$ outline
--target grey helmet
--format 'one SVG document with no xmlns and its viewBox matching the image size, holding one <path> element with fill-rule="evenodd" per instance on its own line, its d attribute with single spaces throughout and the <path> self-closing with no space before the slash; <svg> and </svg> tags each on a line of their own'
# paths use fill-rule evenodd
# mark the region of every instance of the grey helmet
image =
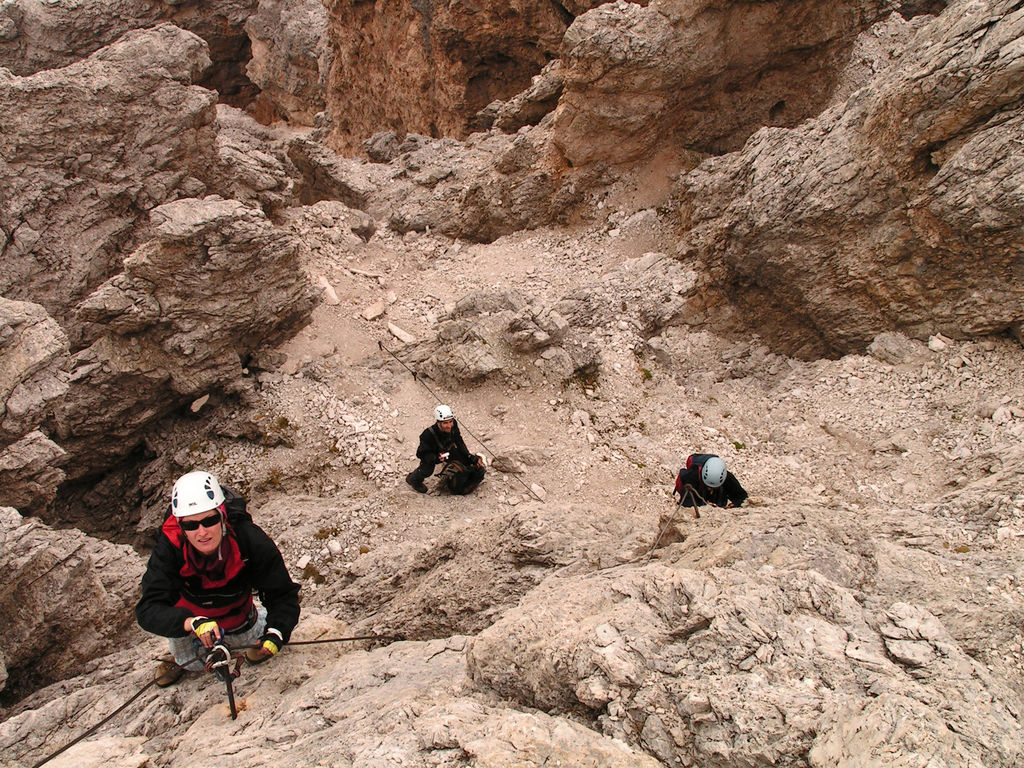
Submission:
<svg viewBox="0 0 1024 768">
<path fill-rule="evenodd" d="M 700 474 L 702 482 L 707 486 L 711 488 L 718 488 L 724 483 L 727 475 L 727 469 L 724 460 L 717 456 L 711 456 L 702 466 Z"/>
</svg>

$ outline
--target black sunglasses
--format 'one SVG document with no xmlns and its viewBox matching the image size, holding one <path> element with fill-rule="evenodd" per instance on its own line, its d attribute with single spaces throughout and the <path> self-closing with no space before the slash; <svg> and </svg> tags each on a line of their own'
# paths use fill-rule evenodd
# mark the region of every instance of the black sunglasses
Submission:
<svg viewBox="0 0 1024 768">
<path fill-rule="evenodd" d="M 221 520 L 220 512 L 218 512 L 199 520 L 179 520 L 179 524 L 184 531 L 196 531 L 200 526 L 208 528 L 213 527 L 220 524 Z"/>
</svg>

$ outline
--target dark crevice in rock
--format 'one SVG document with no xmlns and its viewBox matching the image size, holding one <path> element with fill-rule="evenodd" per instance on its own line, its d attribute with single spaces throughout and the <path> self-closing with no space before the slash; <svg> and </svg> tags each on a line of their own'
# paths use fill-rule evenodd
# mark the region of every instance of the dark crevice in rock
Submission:
<svg viewBox="0 0 1024 768">
<path fill-rule="evenodd" d="M 155 457 L 145 446 L 139 446 L 125 457 L 123 464 L 116 469 L 66 482 L 59 489 L 49 512 L 43 517 L 47 523 L 55 527 L 74 527 L 92 536 L 117 543 L 133 543 L 136 538 L 136 526 L 139 520 L 142 500 L 138 482 L 141 467 Z"/>
<path fill-rule="evenodd" d="M 574 21 L 575 17 L 564 5 L 556 0 L 551 0 L 551 6 L 567 27 Z"/>
<path fill-rule="evenodd" d="M 898 11 L 903 18 L 908 19 L 922 15 L 937 15 L 944 11 L 948 4 L 945 0 L 911 0 L 908 2 L 904 2 L 898 7 Z"/>
</svg>

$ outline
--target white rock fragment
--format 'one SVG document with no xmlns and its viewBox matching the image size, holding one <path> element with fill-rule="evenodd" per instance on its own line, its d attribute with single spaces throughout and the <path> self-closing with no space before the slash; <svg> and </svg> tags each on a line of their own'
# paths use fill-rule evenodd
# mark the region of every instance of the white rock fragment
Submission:
<svg viewBox="0 0 1024 768">
<path fill-rule="evenodd" d="M 389 332 L 396 338 L 406 344 L 410 344 L 415 343 L 416 337 L 399 327 L 389 322 L 387 327 Z"/>
<path fill-rule="evenodd" d="M 334 288 L 325 276 L 320 276 L 319 281 L 324 290 L 324 299 L 329 305 L 336 306 L 341 302 Z"/>
<path fill-rule="evenodd" d="M 376 301 L 362 311 L 361 315 L 365 320 L 370 321 L 378 318 L 384 314 L 385 310 L 385 306 L 383 301 Z"/>
</svg>

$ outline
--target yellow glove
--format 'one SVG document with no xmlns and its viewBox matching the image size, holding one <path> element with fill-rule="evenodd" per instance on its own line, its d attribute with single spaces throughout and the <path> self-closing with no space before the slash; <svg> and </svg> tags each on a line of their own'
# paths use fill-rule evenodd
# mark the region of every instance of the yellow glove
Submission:
<svg viewBox="0 0 1024 768">
<path fill-rule="evenodd" d="M 246 659 L 251 664 L 258 664 L 267 660 L 278 653 L 283 644 L 283 638 L 275 631 L 269 630 L 261 637 L 259 645 L 248 649 L 245 652 Z"/>
<path fill-rule="evenodd" d="M 223 634 L 221 629 L 216 621 L 203 617 L 196 617 L 191 623 L 193 633 L 197 636 L 205 647 L 210 648 L 216 641 L 220 640 Z"/>
<path fill-rule="evenodd" d="M 272 656 L 279 652 L 280 648 L 281 639 L 275 635 L 270 633 L 268 633 L 263 636 L 261 646 L 263 651 Z"/>
</svg>

